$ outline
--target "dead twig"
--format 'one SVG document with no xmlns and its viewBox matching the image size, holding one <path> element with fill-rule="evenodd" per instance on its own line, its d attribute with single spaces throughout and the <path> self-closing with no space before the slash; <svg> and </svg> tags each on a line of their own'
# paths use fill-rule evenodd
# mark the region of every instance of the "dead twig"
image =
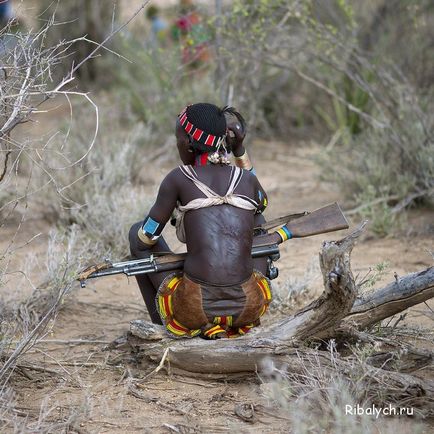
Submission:
<svg viewBox="0 0 434 434">
<path fill-rule="evenodd" d="M 188 411 L 186 411 L 178 407 L 165 403 L 161 402 L 158 398 L 151 398 L 145 395 L 139 391 L 131 384 L 129 384 L 128 389 L 128 393 L 137 398 L 143 400 L 148 403 L 154 403 L 159 406 L 168 410 L 174 411 L 180 413 L 181 415 L 188 416 L 196 417 L 196 415 Z"/>
<path fill-rule="evenodd" d="M 39 341 L 39 343 L 46 343 L 60 345 L 64 345 L 73 346 L 80 345 L 101 344 L 109 344 L 110 342 L 111 341 L 97 340 L 75 339 L 68 340 L 50 339 L 44 339 Z"/>
<path fill-rule="evenodd" d="M 154 375 L 160 371 L 164 366 L 165 361 L 169 353 L 170 347 L 168 347 L 164 352 L 164 353 L 158 366 L 152 371 L 144 377 L 142 381 L 144 381 L 148 379 L 150 377 Z"/>
<path fill-rule="evenodd" d="M 59 376 L 63 375 L 58 371 L 48 368 L 40 366 L 34 364 L 22 363 L 17 363 L 16 365 L 17 367 L 31 370 L 39 372 L 43 372 Z"/>
</svg>

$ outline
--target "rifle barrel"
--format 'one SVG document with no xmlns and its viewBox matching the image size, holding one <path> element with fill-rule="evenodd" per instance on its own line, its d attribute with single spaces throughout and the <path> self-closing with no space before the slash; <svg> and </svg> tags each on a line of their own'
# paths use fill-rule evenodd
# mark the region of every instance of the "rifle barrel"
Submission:
<svg viewBox="0 0 434 434">
<path fill-rule="evenodd" d="M 305 212 L 286 216 L 272 221 L 261 226 L 263 229 L 268 228 L 275 227 L 281 224 L 286 224 L 293 237 L 304 237 L 348 228 L 348 223 L 339 206 L 336 202 L 309 213 Z M 115 263 L 107 263 L 89 267 L 81 273 L 78 279 L 84 287 L 85 279 L 119 274 L 123 273 L 130 276 L 158 272 L 182 269 L 187 253 L 176 254 L 168 253 L 160 255 L 159 254 L 151 255 L 149 258 L 137 259 Z M 279 259 L 279 251 L 278 244 L 282 242 L 282 237 L 276 232 L 257 236 L 253 238 L 252 258 L 266 257 L 270 257 L 272 261 Z"/>
<path fill-rule="evenodd" d="M 85 278 L 95 278 L 119 274 L 125 274 L 128 276 L 132 276 L 156 272 L 171 271 L 183 268 L 184 260 L 181 255 L 173 255 L 174 260 L 169 262 L 159 261 L 159 258 L 164 258 L 164 255 L 161 256 L 153 257 L 143 259 L 119 262 L 120 263 L 112 263 L 110 267 L 101 270 L 95 271 Z M 256 258 L 268 256 L 274 256 L 273 260 L 278 259 L 279 253 L 279 249 L 277 244 L 262 246 L 256 246 L 252 248 L 252 258 Z M 84 280 L 81 281 L 84 286 Z"/>
<path fill-rule="evenodd" d="M 279 248 L 277 244 L 271 244 L 273 245 L 261 246 L 256 246 L 252 247 L 252 258 L 257 258 L 266 256 L 279 255 Z"/>
</svg>

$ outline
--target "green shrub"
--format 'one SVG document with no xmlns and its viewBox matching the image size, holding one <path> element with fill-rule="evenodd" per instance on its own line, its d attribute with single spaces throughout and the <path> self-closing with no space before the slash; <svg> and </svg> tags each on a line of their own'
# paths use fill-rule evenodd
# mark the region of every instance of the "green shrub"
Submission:
<svg viewBox="0 0 434 434">
<path fill-rule="evenodd" d="M 187 103 L 202 100 L 223 104 L 229 103 L 239 108 L 248 121 L 250 138 L 255 134 L 288 140 L 298 130 L 313 139 L 333 134 L 333 141 L 319 158 L 323 179 L 337 183 L 347 201 L 362 210 L 361 215 L 373 220 L 372 229 L 381 236 L 390 233 L 398 220 L 397 215 L 408 206 L 430 203 L 433 191 L 434 167 L 433 119 L 429 115 L 433 108 L 430 98 L 409 82 L 383 52 L 367 53 L 363 48 L 366 42 L 361 38 L 364 8 L 355 2 L 338 0 L 327 1 L 253 0 L 246 2 L 238 0 L 227 5 L 222 14 L 207 21 L 215 38 L 210 41 L 216 56 L 199 71 L 193 72 L 180 63 L 180 46 L 172 44 L 151 51 L 143 45 L 143 32 L 125 34 L 116 49 L 133 62 L 110 67 L 117 77 L 116 90 L 127 107 L 154 131 L 160 133 L 171 131 L 174 117 Z M 372 7 L 371 15 L 381 14 L 382 4 Z M 423 3 L 429 22 L 431 9 Z"/>
<path fill-rule="evenodd" d="M 113 67 L 112 73 L 116 79 L 116 84 L 114 89 L 118 94 L 122 103 L 139 121 L 143 122 L 155 133 L 165 136 L 173 134 L 176 116 L 187 104 L 202 100 L 219 104 L 216 88 L 213 84 L 212 71 L 205 66 L 203 71 L 192 71 L 181 66 L 179 46 L 170 46 L 166 48 L 152 49 L 145 47 L 140 38 L 133 33 L 124 34 L 117 40 L 116 49 L 132 63 L 124 62 L 120 65 Z M 106 59 L 112 65 L 112 59 Z"/>
</svg>

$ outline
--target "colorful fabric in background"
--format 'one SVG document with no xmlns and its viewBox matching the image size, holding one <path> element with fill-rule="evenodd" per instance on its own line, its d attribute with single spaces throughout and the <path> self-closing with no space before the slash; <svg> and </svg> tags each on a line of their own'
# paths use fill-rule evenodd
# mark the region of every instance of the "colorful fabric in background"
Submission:
<svg viewBox="0 0 434 434">
<path fill-rule="evenodd" d="M 228 287 L 212 285 L 202 282 L 195 282 L 181 272 L 177 272 L 170 275 L 165 279 L 158 290 L 156 299 L 157 309 L 166 328 L 170 335 L 176 338 L 201 336 L 208 339 L 225 338 L 235 338 L 248 333 L 250 329 L 260 324 L 259 319 L 267 310 L 272 298 L 269 280 L 259 272 L 255 270 L 252 275 L 246 282 Z"/>
<path fill-rule="evenodd" d="M 155 41 L 162 42 L 165 40 L 167 31 L 168 29 L 168 25 L 165 20 L 158 16 L 151 19 L 151 30 L 153 37 Z"/>
<path fill-rule="evenodd" d="M 151 25 L 150 38 L 149 43 L 154 49 L 165 46 L 167 42 L 169 33 L 169 25 L 165 19 L 161 16 L 161 12 L 159 8 L 153 5 L 146 8 L 146 16 L 149 21 Z"/>
<path fill-rule="evenodd" d="M 195 67 L 210 60 L 209 41 L 211 40 L 211 36 L 203 24 L 201 15 L 196 11 L 192 11 L 183 15 L 176 20 L 172 28 L 172 35 L 173 39 L 180 42 L 182 53 L 182 63 Z"/>
</svg>

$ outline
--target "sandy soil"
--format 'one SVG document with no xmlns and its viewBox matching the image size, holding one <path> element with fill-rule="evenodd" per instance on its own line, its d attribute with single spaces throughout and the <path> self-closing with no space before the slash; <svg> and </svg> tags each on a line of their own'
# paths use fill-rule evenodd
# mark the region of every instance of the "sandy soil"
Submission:
<svg viewBox="0 0 434 434">
<path fill-rule="evenodd" d="M 143 382 L 140 389 L 143 400 L 131 395 L 128 390 L 128 377 L 142 378 L 152 366 L 129 366 L 116 360 L 114 352 L 103 351 L 104 346 L 127 331 L 131 319 L 148 318 L 134 280 L 119 276 L 90 282 L 85 289 L 77 288 L 60 313 L 50 335 L 26 356 L 27 361 L 39 366 L 59 370 L 59 376 L 27 370 L 28 378 L 19 379 L 19 399 L 22 410 L 36 417 L 42 403 L 53 419 L 62 419 L 72 411 L 87 414 L 85 423 L 78 426 L 82 432 L 203 432 L 288 432 L 288 424 L 284 412 L 270 407 L 262 392 L 261 382 L 255 377 L 241 381 L 229 382 L 183 377 L 162 371 Z M 312 160 L 319 148 L 307 144 L 295 147 L 279 143 L 255 143 L 251 148 L 261 182 L 268 192 L 270 203 L 267 215 L 272 218 L 290 211 L 310 210 L 339 199 L 339 193 L 333 187 L 318 180 L 318 170 Z M 432 265 L 433 234 L 428 231 L 433 216 L 419 213 L 409 218 L 413 236 L 405 236 L 405 230 L 396 238 L 376 239 L 366 235 L 356 246 L 353 257 L 354 273 L 363 275 L 377 263 L 387 261 L 390 265 L 382 282 L 392 281 L 394 272 L 402 275 Z M 282 291 L 290 278 L 302 279 L 308 267 L 315 263 L 322 240 L 342 237 L 345 232 L 290 241 L 283 246 L 279 263 L 280 277 L 275 283 L 276 289 Z M 422 305 L 412 310 L 412 314 L 402 323 L 433 328 L 428 306 Z M 43 255 L 49 228 L 45 223 L 35 219 L 30 227 L 43 234 L 31 244 L 32 253 Z M 256 404 L 256 421 L 252 424 L 241 420 L 235 413 L 236 404 Z M 312 299 L 322 288 L 317 270 L 306 299 Z M 165 230 L 165 236 L 178 252 L 181 248 L 171 227 Z M 156 168 L 155 183 L 159 182 L 175 161 Z M 26 230 L 20 234 L 21 242 L 33 235 Z M 269 314 L 266 321 L 272 321 L 275 314 Z"/>
<path fill-rule="evenodd" d="M 85 433 L 174 432 L 265 432 L 289 432 L 289 427 L 284 410 L 273 408 L 263 393 L 264 389 L 259 378 L 253 376 L 247 379 L 230 381 L 201 378 L 188 378 L 163 370 L 142 382 L 139 389 L 141 398 L 131 395 L 128 388 L 130 377 L 141 379 L 155 367 L 137 366 L 119 360 L 116 353 L 103 350 L 106 345 L 127 331 L 131 320 L 148 318 L 135 281 L 122 276 L 91 281 L 84 290 L 77 286 L 59 314 L 50 334 L 25 356 L 25 362 L 50 370 L 56 370 L 60 374 L 44 371 L 24 370 L 25 376 L 18 376 L 14 379 L 20 411 L 30 414 L 32 423 L 46 412 L 48 419 L 61 421 L 73 414 L 77 414 L 76 430 Z M 257 142 L 250 147 L 260 181 L 268 193 L 270 204 L 265 216 L 272 218 L 293 211 L 311 210 L 337 200 L 341 202 L 339 193 L 334 186 L 320 181 L 313 159 L 320 149 L 312 144 L 265 143 Z M 384 277 L 375 285 L 379 287 L 394 279 L 394 273 L 402 275 L 432 266 L 434 246 L 433 213 L 418 212 L 408 215 L 408 221 L 394 237 L 379 240 L 366 233 L 355 248 L 352 262 L 355 275 L 365 276 L 369 268 L 386 261 L 389 265 Z M 321 290 L 320 272 L 314 269 L 322 240 L 341 238 L 344 232 L 290 241 L 283 245 L 279 262 L 280 278 L 274 282 L 276 291 L 284 291 L 294 279 L 304 280 L 307 272 L 312 277 L 307 294 L 299 299 L 298 303 L 311 301 Z M 24 249 L 18 250 L 10 270 L 21 270 L 27 261 L 34 269 L 37 276 L 42 270 L 50 227 L 36 215 L 27 215 L 23 229 L 15 240 L 18 247 L 38 233 L 42 234 Z M 428 304 L 415 307 L 400 325 L 405 326 L 432 328 L 434 304 L 432 299 Z M 29 294 L 29 287 L 19 275 L 12 275 L 4 298 L 21 299 Z M 255 423 L 245 422 L 237 415 L 236 407 L 241 404 L 254 404 L 256 412 Z M 151 169 L 156 185 L 177 162 L 173 160 Z M 15 226 L 1 227 L 0 252 L 4 249 L 15 230 Z M 177 242 L 172 228 L 168 227 L 164 234 L 175 251 L 182 251 L 182 246 Z M 401 429 L 411 431 L 412 421 L 400 419 Z M 264 323 L 273 321 L 278 313 L 268 313 Z M 142 1 L 134 0 L 129 3 L 131 8 Z M 148 192 L 155 192 L 155 186 L 148 186 Z M 290 309 L 295 310 L 300 304 L 294 304 Z M 430 427 L 426 424 L 426 432 L 430 432 Z"/>
</svg>

